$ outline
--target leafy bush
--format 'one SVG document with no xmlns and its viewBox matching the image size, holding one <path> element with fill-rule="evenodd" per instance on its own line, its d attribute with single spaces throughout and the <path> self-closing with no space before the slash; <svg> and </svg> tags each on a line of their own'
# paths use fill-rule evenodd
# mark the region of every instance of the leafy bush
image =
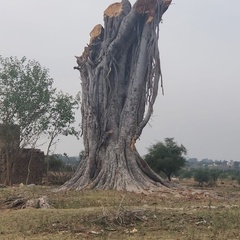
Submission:
<svg viewBox="0 0 240 240">
<path fill-rule="evenodd" d="M 194 176 L 194 180 L 199 183 L 197 184 L 202 187 L 205 182 L 208 186 L 212 186 L 216 185 L 216 183 L 221 173 L 221 171 L 217 169 L 213 169 L 209 170 L 208 168 L 200 168 L 196 170 Z"/>
<path fill-rule="evenodd" d="M 206 169 L 200 168 L 196 170 L 194 174 L 194 179 L 197 183 L 198 181 L 198 185 L 200 186 L 203 186 L 204 183 L 208 184 L 210 179 L 210 177 L 208 169 Z"/>
<path fill-rule="evenodd" d="M 183 169 L 179 171 L 178 176 L 180 179 L 191 179 L 193 176 L 193 171 L 191 171 L 193 170 Z"/>
<path fill-rule="evenodd" d="M 216 183 L 221 173 L 221 171 L 217 169 L 213 169 L 209 170 L 210 179 L 209 184 L 210 185 L 213 186 L 211 185 L 216 185 Z"/>
<path fill-rule="evenodd" d="M 51 171 L 55 172 L 63 170 L 65 166 L 64 162 L 56 156 L 54 155 L 48 156 L 48 159 L 45 160 L 48 161 L 49 167 L 49 171 Z"/>
<path fill-rule="evenodd" d="M 224 180 L 229 179 L 230 175 L 229 177 L 229 173 L 225 172 L 223 172 L 219 175 L 219 179 Z"/>
</svg>

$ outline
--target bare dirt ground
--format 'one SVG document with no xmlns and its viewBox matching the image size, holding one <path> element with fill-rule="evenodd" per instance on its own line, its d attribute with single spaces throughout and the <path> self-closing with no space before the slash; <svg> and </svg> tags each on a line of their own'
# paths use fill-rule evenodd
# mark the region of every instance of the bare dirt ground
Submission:
<svg viewBox="0 0 240 240">
<path fill-rule="evenodd" d="M 0 239 L 87 239 L 156 239 L 193 240 L 197 239 L 201 240 L 210 239 L 240 239 L 240 187 L 237 183 L 230 181 L 212 188 L 196 188 L 194 181 L 182 181 L 179 183 L 187 188 L 172 192 L 157 193 L 149 195 L 110 191 L 97 191 L 91 190 L 85 191 L 53 192 L 53 187 L 35 186 L 17 186 L 4 188 L 0 188 Z"/>
</svg>

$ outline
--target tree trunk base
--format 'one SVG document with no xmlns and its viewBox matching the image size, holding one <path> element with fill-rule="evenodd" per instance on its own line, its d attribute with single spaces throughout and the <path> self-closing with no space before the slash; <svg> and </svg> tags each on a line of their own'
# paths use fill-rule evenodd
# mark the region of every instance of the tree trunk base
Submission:
<svg viewBox="0 0 240 240">
<path fill-rule="evenodd" d="M 109 146 L 109 151 L 103 152 L 100 151 L 98 155 L 98 165 L 94 167 L 94 172 L 93 169 L 93 163 L 89 157 L 81 161 L 77 170 L 73 177 L 57 190 L 80 190 L 87 189 L 110 190 L 125 191 L 137 193 L 143 193 L 147 194 L 155 192 L 171 192 L 173 188 L 177 188 L 177 185 L 161 178 L 160 176 L 156 174 L 140 156 L 136 150 L 132 150 L 128 148 L 121 152 L 117 149 Z"/>
</svg>

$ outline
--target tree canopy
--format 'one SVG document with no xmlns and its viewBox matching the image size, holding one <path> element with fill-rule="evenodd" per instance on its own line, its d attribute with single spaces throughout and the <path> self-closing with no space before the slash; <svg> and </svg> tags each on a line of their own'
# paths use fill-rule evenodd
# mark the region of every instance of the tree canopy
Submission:
<svg viewBox="0 0 240 240">
<path fill-rule="evenodd" d="M 75 122 L 75 111 L 78 107 L 78 103 L 74 97 L 68 94 L 61 92 L 57 92 L 53 85 L 53 80 L 49 74 L 49 70 L 41 66 L 40 63 L 35 60 L 27 60 L 26 56 L 19 59 L 16 57 L 5 58 L 0 55 L 0 122 L 7 126 L 18 125 L 20 129 L 20 140 L 21 146 L 32 145 L 32 143 L 38 140 L 39 136 L 45 134 L 50 138 L 51 143 L 59 134 L 68 135 L 76 135 L 78 134 L 75 128 L 72 124 Z"/>
<path fill-rule="evenodd" d="M 74 125 L 75 119 L 75 111 L 78 107 L 78 103 L 74 97 L 68 94 L 61 92 L 57 92 L 53 85 L 53 80 L 49 74 L 49 70 L 43 67 L 35 60 L 27 60 L 26 56 L 19 59 L 16 57 L 5 58 L 0 55 L 0 122 L 2 127 L 0 133 L 4 146 L 6 157 L 6 161 L 7 177 L 6 184 L 11 184 L 11 177 L 12 167 L 19 153 L 19 149 L 29 146 L 35 148 L 40 138 L 46 136 L 49 138 L 47 153 L 48 154 L 52 145 L 54 144 L 54 140 L 60 135 L 79 135 Z"/>
<path fill-rule="evenodd" d="M 184 166 L 186 162 L 186 158 L 183 156 L 187 154 L 187 152 L 186 148 L 182 145 L 183 144 L 179 145 L 174 141 L 174 138 L 165 138 L 164 142 L 158 142 L 150 147 L 149 149 L 148 147 L 148 153 L 145 157 L 145 159 L 151 168 L 157 173 L 163 172 L 167 177 L 170 181 L 172 176 L 172 175 L 178 171 Z"/>
<path fill-rule="evenodd" d="M 32 60 L 27 61 L 26 56 L 19 59 L 15 57 L 4 58 L 0 55 L 0 120 L 5 126 L 15 124 L 20 127 L 20 142 L 22 146 L 30 144 L 36 140 L 42 131 L 42 125 L 41 123 L 44 116 L 49 110 L 52 96 L 55 92 L 53 85 L 53 80 L 49 74 L 49 70 L 41 66 L 39 62 Z"/>
</svg>

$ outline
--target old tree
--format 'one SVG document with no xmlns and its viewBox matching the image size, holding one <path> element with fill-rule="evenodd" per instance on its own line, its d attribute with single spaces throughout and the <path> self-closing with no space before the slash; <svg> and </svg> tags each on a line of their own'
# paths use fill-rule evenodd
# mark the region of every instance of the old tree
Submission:
<svg viewBox="0 0 240 240">
<path fill-rule="evenodd" d="M 163 180 L 152 170 L 140 156 L 135 147 L 135 143 L 141 134 L 153 111 L 153 105 L 157 95 L 159 82 L 161 75 L 158 44 L 159 24 L 163 14 L 171 4 L 171 0 L 137 0 L 133 7 L 128 0 L 122 0 L 121 2 L 112 4 L 104 11 L 104 28 L 99 24 L 94 27 L 90 34 L 90 42 L 85 48 L 81 56 L 77 58 L 78 66 L 74 68 L 79 70 L 82 83 L 82 101 L 81 105 L 82 123 L 82 131 L 85 150 L 85 155 L 73 177 L 60 188 L 64 189 L 82 189 L 87 188 L 125 190 L 136 192 L 147 192 L 158 189 L 168 187 L 170 183 Z"/>
</svg>

